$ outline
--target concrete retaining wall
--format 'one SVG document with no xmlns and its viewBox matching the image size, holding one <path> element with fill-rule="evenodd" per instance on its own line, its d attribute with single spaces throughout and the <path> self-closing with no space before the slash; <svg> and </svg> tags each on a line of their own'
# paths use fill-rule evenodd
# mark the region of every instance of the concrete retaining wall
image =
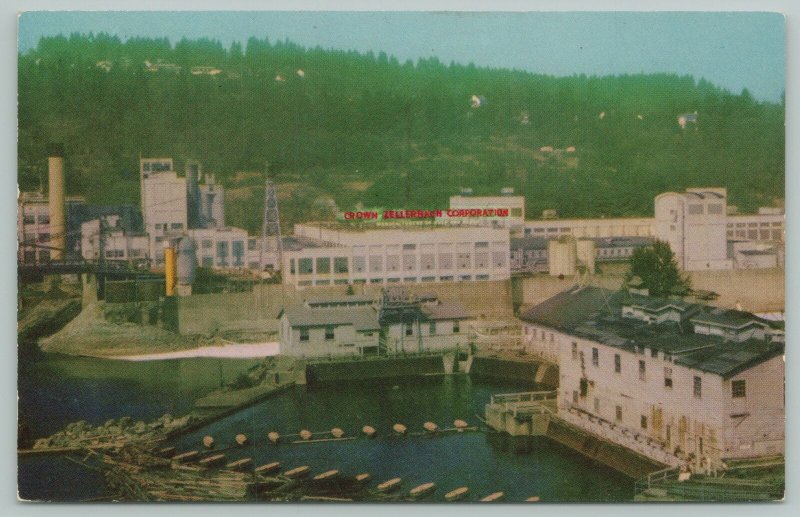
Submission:
<svg viewBox="0 0 800 517">
<path fill-rule="evenodd" d="M 557 367 L 534 362 L 513 361 L 505 359 L 488 357 L 475 357 L 471 365 L 470 374 L 476 377 L 504 381 L 521 382 L 531 384 L 539 384 L 546 388 L 558 388 L 558 371 Z"/>
<path fill-rule="evenodd" d="M 445 374 L 445 362 L 442 356 L 433 356 L 402 358 L 377 358 L 352 361 L 323 363 L 319 362 L 306 365 L 306 377 L 309 384 L 320 382 L 348 380 L 361 380 L 381 378 L 403 377 L 430 374 Z"/>
<path fill-rule="evenodd" d="M 751 312 L 778 312 L 784 310 L 785 286 L 785 271 L 779 267 L 770 269 L 753 269 L 698 271 L 688 273 L 693 289 L 713 291 L 720 295 L 718 299 L 707 303 L 724 308 L 735 308 L 738 301 L 744 310 Z M 521 279 L 522 304 L 527 307 L 535 305 L 574 285 L 575 281 L 574 277 L 567 277 L 562 280 L 543 274 Z M 622 264 L 602 265 L 604 274 L 591 276 L 590 285 L 614 290 L 619 289 L 622 285 L 626 268 Z"/>
<path fill-rule="evenodd" d="M 181 334 L 188 335 L 241 330 L 267 332 L 278 332 L 277 316 L 281 309 L 312 297 L 346 295 L 346 286 L 311 287 L 298 290 L 289 285 L 264 284 L 254 286 L 253 292 L 235 293 L 203 294 L 180 297 L 177 303 L 178 330 Z M 480 319 L 498 319 L 511 318 L 513 314 L 511 302 L 511 281 L 488 281 L 482 282 L 437 283 L 414 284 L 407 286 L 410 291 L 432 293 L 444 300 L 458 300 L 463 304 L 472 317 Z M 380 296 L 381 286 L 365 285 L 355 287 L 356 293 Z"/>
<path fill-rule="evenodd" d="M 588 457 L 612 468 L 634 479 L 640 479 L 652 472 L 662 469 L 666 466 L 653 461 L 623 447 L 598 438 L 579 429 L 559 419 L 551 419 L 546 433 L 547 437 Z"/>
<path fill-rule="evenodd" d="M 750 312 L 782 312 L 785 307 L 785 271 L 779 267 L 769 269 L 745 269 L 721 271 L 702 271 L 689 273 L 693 288 L 712 291 L 720 294 L 719 298 L 709 304 L 727 308 L 735 308 L 737 302 L 741 305 L 743 310 Z"/>
</svg>

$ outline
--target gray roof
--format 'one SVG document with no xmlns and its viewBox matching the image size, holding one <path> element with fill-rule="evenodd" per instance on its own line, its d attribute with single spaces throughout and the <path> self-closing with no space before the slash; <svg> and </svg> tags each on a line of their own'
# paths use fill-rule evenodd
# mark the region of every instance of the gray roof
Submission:
<svg viewBox="0 0 800 517">
<path fill-rule="evenodd" d="M 299 236 L 283 236 L 281 239 L 283 251 L 297 251 L 306 248 L 340 247 L 342 247 L 321 240 Z"/>
<path fill-rule="evenodd" d="M 638 295 L 631 295 L 628 304 L 634 307 L 640 308 L 649 312 L 656 313 L 661 312 L 669 308 L 673 308 L 682 312 L 686 312 L 699 309 L 699 305 L 686 302 L 679 299 L 667 299 Z"/>
<path fill-rule="evenodd" d="M 639 247 L 650 245 L 653 243 L 653 239 L 649 237 L 599 237 L 593 239 L 597 248 L 616 248 Z"/>
<path fill-rule="evenodd" d="M 758 250 L 752 249 L 754 250 L 740 250 L 737 252 L 744 255 L 753 256 L 767 256 L 776 255 L 776 252 L 773 250 Z"/>
<path fill-rule="evenodd" d="M 588 339 L 628 351 L 647 348 L 661 351 L 672 356 L 674 363 L 729 378 L 744 370 L 783 353 L 785 343 L 753 339 L 742 342 L 732 342 L 721 337 L 693 333 L 692 325 L 684 321 L 680 323 L 671 321 L 651 324 L 631 318 L 621 318 L 622 305 L 631 303 L 631 298 L 621 290 L 616 292 L 594 287 L 574 288 L 556 295 L 526 312 L 521 319 L 527 322 L 546 326 L 574 336 Z M 741 311 L 730 311 L 702 305 L 686 304 L 697 311 L 687 311 L 695 316 L 690 320 L 712 318 L 719 322 L 737 323 L 754 321 L 775 328 L 780 328 L 780 324 L 773 324 L 752 314 Z M 654 297 L 653 306 L 671 305 L 673 300 L 660 300 Z"/>
<path fill-rule="evenodd" d="M 352 295 L 339 295 L 321 296 L 307 299 L 306 303 L 310 305 L 327 304 L 334 304 L 339 303 L 343 304 L 352 303 L 363 303 L 361 304 L 369 303 L 375 300 L 375 297 L 371 295 L 361 294 L 356 294 Z"/>
<path fill-rule="evenodd" d="M 442 302 L 434 305 L 423 305 L 422 310 L 424 317 L 428 320 L 460 320 L 470 318 L 469 314 L 459 302 L 453 301 L 446 302 Z"/>
<path fill-rule="evenodd" d="M 286 316 L 291 327 L 316 327 L 334 325 L 352 325 L 357 330 L 379 330 L 378 315 L 373 307 L 358 307 L 313 309 L 298 305 L 284 309 L 279 316 Z"/>
<path fill-rule="evenodd" d="M 692 318 L 692 322 L 708 323 L 714 325 L 732 328 L 741 328 L 751 324 L 755 324 L 766 327 L 773 327 L 775 323 L 747 312 L 734 310 L 728 310 L 717 308 L 711 308 L 706 306 L 704 310 L 699 313 Z"/>
<path fill-rule="evenodd" d="M 536 236 L 532 237 L 510 238 L 510 250 L 516 250 L 520 249 L 525 250 L 547 250 L 549 238 Z"/>
</svg>

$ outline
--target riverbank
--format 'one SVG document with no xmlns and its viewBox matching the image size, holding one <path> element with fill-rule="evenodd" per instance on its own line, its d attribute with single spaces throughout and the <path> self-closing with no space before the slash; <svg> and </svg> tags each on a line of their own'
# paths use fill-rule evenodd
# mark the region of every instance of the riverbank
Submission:
<svg viewBox="0 0 800 517">
<path fill-rule="evenodd" d="M 36 439 L 30 449 L 19 450 L 20 455 L 70 452 L 79 449 L 96 450 L 140 444 L 153 444 L 191 431 L 257 403 L 305 378 L 304 366 L 289 358 L 267 358 L 261 363 L 241 372 L 228 384 L 203 395 L 195 400 L 191 411 L 179 417 L 166 414 L 150 422 L 136 421 L 128 415 L 115 419 L 110 419 L 101 425 L 92 425 L 83 420 L 68 424 L 61 430 L 49 436 Z"/>
<path fill-rule="evenodd" d="M 150 361 L 195 358 L 220 358 L 245 359 L 277 356 L 279 352 L 279 342 L 269 342 L 267 343 L 234 343 L 211 346 L 206 346 L 176 351 L 155 353 L 109 356 L 109 359 L 129 361 Z"/>
</svg>

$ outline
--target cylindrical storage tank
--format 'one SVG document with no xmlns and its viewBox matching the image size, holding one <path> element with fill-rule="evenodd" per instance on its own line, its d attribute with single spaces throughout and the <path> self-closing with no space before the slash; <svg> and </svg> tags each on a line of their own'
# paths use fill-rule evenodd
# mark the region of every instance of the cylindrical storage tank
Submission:
<svg viewBox="0 0 800 517">
<path fill-rule="evenodd" d="M 64 164 L 64 150 L 62 144 L 50 144 L 48 152 L 48 187 L 49 225 L 50 240 L 48 244 L 51 248 L 49 257 L 54 261 L 61 261 L 65 260 L 66 238 L 65 193 Z"/>
<path fill-rule="evenodd" d="M 554 276 L 573 276 L 576 272 L 576 264 L 577 260 L 576 253 L 576 245 L 574 239 L 560 239 L 549 241 L 548 246 L 549 275 Z"/>
<path fill-rule="evenodd" d="M 175 294 L 176 278 L 176 260 L 175 247 L 174 249 L 168 239 L 164 243 L 164 255 L 165 277 L 165 292 L 166 296 L 172 296 Z"/>
<path fill-rule="evenodd" d="M 595 273 L 595 241 L 588 239 L 577 240 L 576 246 L 577 258 L 578 263 L 586 268 L 589 273 Z"/>
<path fill-rule="evenodd" d="M 196 246 L 194 240 L 189 237 L 184 237 L 179 240 L 177 251 L 177 282 L 181 285 L 192 285 L 194 281 L 195 277 L 197 261 L 196 258 Z"/>
</svg>

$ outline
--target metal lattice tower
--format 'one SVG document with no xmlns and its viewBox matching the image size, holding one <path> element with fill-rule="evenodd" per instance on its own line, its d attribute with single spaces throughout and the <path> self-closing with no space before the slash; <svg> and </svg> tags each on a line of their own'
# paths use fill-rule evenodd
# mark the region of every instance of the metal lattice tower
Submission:
<svg viewBox="0 0 800 517">
<path fill-rule="evenodd" d="M 265 196 L 264 215 L 262 228 L 263 246 L 264 252 L 273 252 L 277 254 L 277 268 L 281 267 L 282 261 L 282 243 L 279 216 L 278 204 L 274 183 L 270 180 L 266 180 Z M 261 258 L 263 263 L 264 257 Z"/>
</svg>

